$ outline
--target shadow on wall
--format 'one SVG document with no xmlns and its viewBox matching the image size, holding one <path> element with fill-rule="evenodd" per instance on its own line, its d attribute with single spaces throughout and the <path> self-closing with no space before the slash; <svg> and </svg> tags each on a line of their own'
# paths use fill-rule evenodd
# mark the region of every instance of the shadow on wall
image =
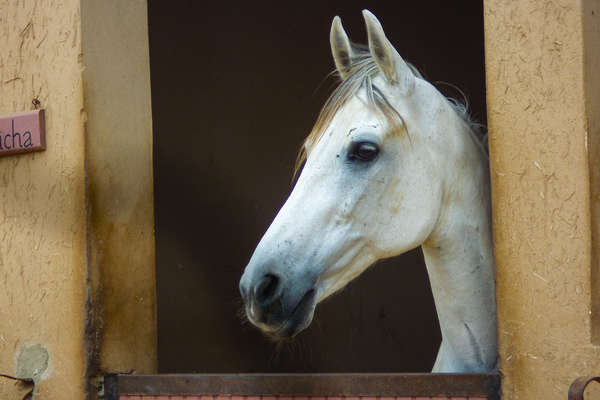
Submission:
<svg viewBox="0 0 600 400">
<path fill-rule="evenodd" d="M 452 82 L 468 95 L 475 118 L 485 123 L 482 2 L 451 2 L 431 0 L 409 5 L 385 2 L 304 2 L 273 4 L 178 1 L 167 2 L 149 1 L 152 93 L 155 149 L 155 188 L 160 372 L 422 372 L 431 369 L 441 338 L 420 249 L 377 264 L 342 292 L 318 307 L 315 321 L 294 343 L 276 347 L 240 317 L 241 301 L 236 287 L 252 251 L 291 190 L 290 181 L 296 153 L 335 81 L 323 79 L 333 68 L 328 37 L 332 16 L 340 15 L 354 42 L 367 42 L 360 10 L 367 7 L 380 17 L 387 34 L 406 60 L 415 64 L 430 81 Z M 445 90 L 450 96 L 458 96 L 455 91 Z"/>
</svg>

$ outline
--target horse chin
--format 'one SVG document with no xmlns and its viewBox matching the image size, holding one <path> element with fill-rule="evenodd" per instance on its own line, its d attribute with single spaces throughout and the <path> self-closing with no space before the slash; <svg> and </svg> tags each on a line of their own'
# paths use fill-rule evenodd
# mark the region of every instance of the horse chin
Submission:
<svg viewBox="0 0 600 400">
<path fill-rule="evenodd" d="M 296 306 L 290 316 L 279 325 L 276 327 L 266 326 L 260 323 L 256 324 L 267 336 L 276 341 L 284 341 L 293 339 L 298 334 L 309 326 L 313 319 L 316 302 L 315 290 L 312 289 L 305 293 L 305 294 Z"/>
</svg>

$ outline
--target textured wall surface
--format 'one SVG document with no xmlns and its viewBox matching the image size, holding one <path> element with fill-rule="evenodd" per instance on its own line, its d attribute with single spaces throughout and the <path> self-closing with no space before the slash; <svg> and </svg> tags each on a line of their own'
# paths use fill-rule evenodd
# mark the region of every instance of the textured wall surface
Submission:
<svg viewBox="0 0 600 400">
<path fill-rule="evenodd" d="M 85 247 L 84 145 L 82 112 L 81 45 L 79 0 L 57 0 L 46 6 L 34 1 L 1 0 L 0 5 L 0 112 L 7 113 L 32 109 L 32 99 L 37 97 L 46 110 L 47 148 L 45 152 L 0 158 L 0 373 L 36 379 L 37 399 L 82 399 L 85 388 L 84 373 L 85 369 L 84 340 L 86 288 Z"/>
<path fill-rule="evenodd" d="M 34 97 L 46 109 L 47 151 L 0 158 L 0 373 L 35 381 L 34 397 L 41 399 L 82 399 L 86 397 L 87 374 L 94 375 L 106 371 L 155 372 L 156 366 L 152 173 L 152 144 L 146 4 L 144 0 L 102 2 L 70 0 L 48 2 L 0 0 L 0 113 L 7 113 L 32 109 Z M 28 391 L 29 387 L 12 379 L 0 377 L 0 398 Z"/>
<path fill-rule="evenodd" d="M 86 161 L 88 192 L 88 241 L 91 291 L 91 324 L 94 336 L 90 338 L 93 374 L 103 371 L 134 371 L 138 373 L 153 373 L 157 370 L 156 340 L 155 270 L 152 157 L 152 129 L 146 0 L 82 0 L 81 5 L 84 91 L 86 116 Z"/>
<path fill-rule="evenodd" d="M 576 376 L 598 373 L 600 369 L 600 349 L 591 343 L 591 246 L 586 104 L 584 78 L 584 9 L 598 2 L 565 0 L 555 1 L 525 0 L 521 1 L 485 0 L 486 65 L 493 201 L 500 353 L 500 368 L 503 375 L 503 399 L 565 399 L 569 384 Z"/>
<path fill-rule="evenodd" d="M 600 74 L 600 0 L 584 1 L 584 57 L 585 63 L 584 68 L 588 141 L 590 182 L 592 246 L 592 267 L 591 271 L 592 287 L 591 293 L 592 313 L 592 341 L 596 345 L 600 344 Z"/>
</svg>

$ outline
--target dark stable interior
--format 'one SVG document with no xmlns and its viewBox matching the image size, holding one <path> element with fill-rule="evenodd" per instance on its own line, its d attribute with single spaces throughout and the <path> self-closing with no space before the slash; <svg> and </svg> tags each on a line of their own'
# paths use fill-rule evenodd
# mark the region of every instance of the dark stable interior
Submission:
<svg viewBox="0 0 600 400">
<path fill-rule="evenodd" d="M 377 263 L 342 291 L 318 306 L 314 322 L 291 343 L 277 344 L 268 339 L 241 317 L 242 306 L 237 283 L 257 243 L 290 192 L 293 167 L 298 149 L 336 81 L 326 76 L 334 67 L 329 45 L 329 31 L 332 18 L 339 14 L 352 41 L 367 43 L 361 10 L 368 7 L 383 23 L 386 34 L 404 59 L 412 63 L 445 94 L 460 99 L 462 95 L 446 82 L 460 88 L 468 97 L 473 118 L 485 124 L 485 93 L 482 2 L 433 0 L 415 2 L 359 1 L 245 2 L 162 1 L 149 0 L 149 17 L 154 143 L 159 372 L 243 373 L 250 372 L 428 372 L 432 366 L 441 340 L 435 308 L 420 249 Z"/>
</svg>

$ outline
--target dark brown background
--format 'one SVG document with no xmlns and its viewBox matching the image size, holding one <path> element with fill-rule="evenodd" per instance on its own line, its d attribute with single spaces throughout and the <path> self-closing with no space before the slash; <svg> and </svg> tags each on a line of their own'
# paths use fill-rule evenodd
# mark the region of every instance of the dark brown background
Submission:
<svg viewBox="0 0 600 400">
<path fill-rule="evenodd" d="M 275 2 L 179 1 L 149 0 L 149 13 L 155 160 L 155 190 L 158 296 L 159 372 L 422 372 L 431 369 L 441 337 L 420 249 L 375 265 L 340 293 L 318 307 L 314 323 L 291 344 L 277 347 L 239 317 L 241 305 L 236 284 L 254 248 L 289 193 L 293 162 L 298 151 L 334 81 L 322 79 L 333 69 L 328 37 L 332 16 L 340 15 L 352 41 L 367 42 L 360 10 L 367 7 L 379 17 L 389 38 L 406 60 L 412 62 L 431 81 L 449 82 L 461 88 L 470 99 L 472 115 L 485 123 L 485 102 L 482 5 L 480 1 L 423 0 L 418 2 L 330 1 Z M 455 90 L 438 85 L 449 95 L 458 96 Z"/>
</svg>

